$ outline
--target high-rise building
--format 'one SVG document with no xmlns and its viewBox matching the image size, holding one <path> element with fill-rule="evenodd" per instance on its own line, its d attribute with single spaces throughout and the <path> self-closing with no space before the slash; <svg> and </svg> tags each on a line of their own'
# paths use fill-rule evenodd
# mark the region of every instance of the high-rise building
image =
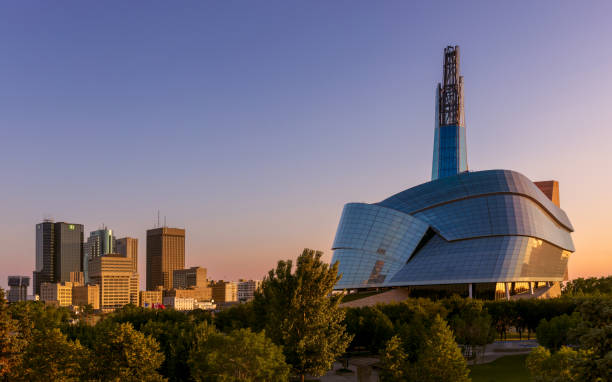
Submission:
<svg viewBox="0 0 612 382">
<path fill-rule="evenodd" d="M 55 223 L 55 262 L 54 277 L 56 282 L 61 282 L 70 281 L 70 272 L 81 272 L 83 268 L 82 258 L 83 260 L 83 248 L 84 230 L 83 225 L 60 222 Z"/>
<path fill-rule="evenodd" d="M 26 276 L 8 276 L 8 283 L 9 289 L 7 299 L 10 302 L 27 301 L 27 292 L 30 282 L 30 277 Z"/>
<path fill-rule="evenodd" d="M 468 170 L 466 142 L 466 133 L 464 113 L 463 84 L 463 78 L 460 74 L 459 46 L 449 46 L 444 50 L 443 73 L 443 83 L 438 84 L 436 96 L 436 122 L 434 137 L 434 146 L 432 172 L 432 180 L 455 175 Z"/>
<path fill-rule="evenodd" d="M 212 290 L 212 297 L 216 304 L 222 304 L 232 302 L 238 302 L 238 283 L 234 282 L 220 280 L 211 284 Z"/>
<path fill-rule="evenodd" d="M 188 269 L 181 269 L 173 271 L 173 288 L 178 289 L 185 289 L 195 287 L 205 287 L 208 285 L 207 278 L 207 269 L 202 267 L 192 267 Z"/>
<path fill-rule="evenodd" d="M 36 248 L 35 269 L 33 273 L 33 294 L 37 294 L 40 295 L 40 285 L 45 282 L 50 283 L 54 281 L 55 242 L 55 235 L 54 233 L 55 223 L 50 220 L 46 220 L 36 225 Z"/>
<path fill-rule="evenodd" d="M 90 236 L 84 246 L 83 269 L 86 282 L 88 282 L 88 261 L 93 258 L 105 255 L 111 253 L 115 253 L 115 238 L 111 229 L 105 227 L 98 230 L 90 232 Z"/>
<path fill-rule="evenodd" d="M 185 229 L 163 227 L 153 229 L 147 231 L 146 256 L 146 266 L 147 278 L 146 282 L 147 290 L 156 290 L 158 286 L 162 286 L 165 290 L 173 287 L 173 270 L 184 269 L 185 263 Z"/>
<path fill-rule="evenodd" d="M 137 273 L 133 273 L 133 268 L 132 259 L 124 257 L 118 254 L 106 254 L 106 255 L 94 258 L 89 261 L 89 273 L 90 283 L 97 284 L 100 288 L 100 309 L 103 311 L 111 311 L 128 304 L 138 305 L 139 278 Z"/>
<path fill-rule="evenodd" d="M 138 239 L 130 237 L 125 237 L 116 240 L 116 253 L 120 254 L 124 257 L 132 259 L 132 265 L 134 273 L 138 273 Z"/>
<path fill-rule="evenodd" d="M 245 301 L 249 301 L 253 300 L 255 292 L 260 288 L 262 281 L 260 280 L 239 280 L 238 285 L 238 300 L 242 302 Z"/>
<path fill-rule="evenodd" d="M 40 286 L 43 282 L 54 283 L 59 283 L 69 281 L 71 272 L 83 272 L 83 225 L 60 222 L 55 223 L 49 220 L 45 221 L 36 225 L 36 267 L 33 273 L 34 283 L 34 294 L 40 294 Z"/>
</svg>

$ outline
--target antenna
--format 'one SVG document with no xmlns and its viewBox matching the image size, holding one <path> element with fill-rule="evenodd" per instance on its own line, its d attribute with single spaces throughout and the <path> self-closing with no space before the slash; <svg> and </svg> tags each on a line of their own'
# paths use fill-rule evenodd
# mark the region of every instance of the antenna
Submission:
<svg viewBox="0 0 612 382">
<path fill-rule="evenodd" d="M 160 212 L 158 208 L 157 219 L 157 224 L 156 228 L 159 228 L 160 226 Z"/>
<path fill-rule="evenodd" d="M 166 216 L 164 216 L 164 227 L 167 227 L 166 222 Z"/>
</svg>

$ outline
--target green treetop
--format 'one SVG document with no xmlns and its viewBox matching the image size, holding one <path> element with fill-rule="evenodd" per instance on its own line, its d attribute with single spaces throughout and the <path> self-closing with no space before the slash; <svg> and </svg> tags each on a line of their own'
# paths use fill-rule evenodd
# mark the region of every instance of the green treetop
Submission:
<svg viewBox="0 0 612 382">
<path fill-rule="evenodd" d="M 343 322 L 345 313 L 339 306 L 341 295 L 331 295 L 334 286 L 339 279 L 337 263 L 331 266 L 321 261 L 322 252 L 306 249 L 298 258 L 295 273 L 292 273 L 292 261 L 279 261 L 276 270 L 271 270 L 262 283 L 261 290 L 255 294 L 254 305 L 257 321 L 275 343 L 282 346 L 287 362 L 292 366 L 293 372 L 303 378 L 307 374 L 319 376 L 330 370 L 334 361 L 344 352 L 353 337 L 346 333 Z"/>
</svg>

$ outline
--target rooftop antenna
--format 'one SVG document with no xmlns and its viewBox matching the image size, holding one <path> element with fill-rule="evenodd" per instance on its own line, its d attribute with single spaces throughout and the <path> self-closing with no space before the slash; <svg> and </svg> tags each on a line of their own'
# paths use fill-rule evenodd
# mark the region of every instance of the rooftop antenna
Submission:
<svg viewBox="0 0 612 382">
<path fill-rule="evenodd" d="M 157 224 L 156 228 L 159 228 L 160 226 L 160 212 L 158 209 L 157 218 Z"/>
<path fill-rule="evenodd" d="M 167 227 L 166 222 L 166 216 L 164 216 L 164 228 L 166 228 Z"/>
</svg>

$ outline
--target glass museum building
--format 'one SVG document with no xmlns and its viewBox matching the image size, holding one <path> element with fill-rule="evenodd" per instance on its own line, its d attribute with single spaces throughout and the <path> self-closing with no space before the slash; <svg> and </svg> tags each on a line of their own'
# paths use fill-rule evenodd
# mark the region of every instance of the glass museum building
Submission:
<svg viewBox="0 0 612 382">
<path fill-rule="evenodd" d="M 468 171 L 463 110 L 463 79 L 459 74 L 459 47 L 448 46 L 444 53 L 444 83 L 438 85 L 432 180 L 398 193 L 378 203 L 348 203 L 344 207 L 333 245 L 332 263 L 338 261 L 341 278 L 335 286 L 336 290 L 347 290 L 395 287 L 407 287 L 413 296 L 442 296 L 454 294 L 484 299 L 507 298 L 516 295 L 534 296 L 566 279 L 569 255 L 575 251 L 571 236 L 573 228 L 565 212 L 560 208 L 558 183 L 554 181 L 533 182 L 520 173 L 509 170 Z"/>
</svg>

